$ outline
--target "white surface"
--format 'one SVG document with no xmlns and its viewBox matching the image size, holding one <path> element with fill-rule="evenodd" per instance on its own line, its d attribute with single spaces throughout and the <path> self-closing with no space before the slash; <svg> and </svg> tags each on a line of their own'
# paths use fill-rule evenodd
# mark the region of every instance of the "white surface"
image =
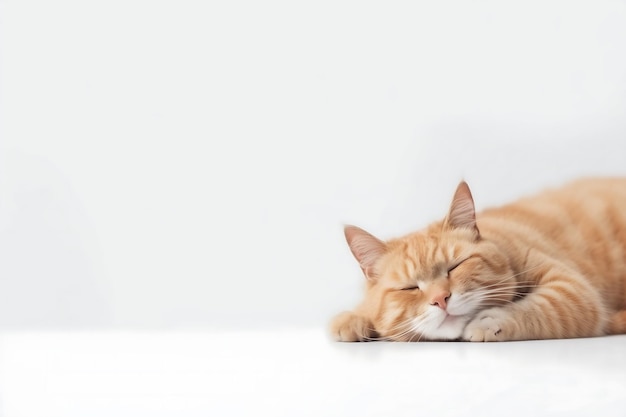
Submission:
<svg viewBox="0 0 626 417">
<path fill-rule="evenodd" d="M 581 416 L 623 417 L 626 409 L 626 336 L 573 340 L 482 344 L 460 343 L 379 343 L 343 344 L 331 342 L 318 330 L 192 333 L 5 333 L 0 338 L 0 400 L 4 417 L 165 416 L 338 416 Z"/>
</svg>

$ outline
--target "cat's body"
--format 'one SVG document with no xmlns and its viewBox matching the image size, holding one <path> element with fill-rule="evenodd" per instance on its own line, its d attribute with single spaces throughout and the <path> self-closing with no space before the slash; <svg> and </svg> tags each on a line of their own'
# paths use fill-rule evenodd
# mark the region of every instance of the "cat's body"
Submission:
<svg viewBox="0 0 626 417">
<path fill-rule="evenodd" d="M 343 313 L 332 322 L 332 331 L 337 340 L 350 341 L 385 339 L 405 341 L 443 340 L 494 341 L 582 337 L 626 333 L 626 179 L 590 179 L 578 181 L 558 190 L 553 190 L 498 208 L 475 214 L 471 194 L 465 182 L 459 185 L 447 217 L 419 232 L 385 242 L 354 226 L 346 226 L 345 233 L 349 245 L 368 280 L 365 300 L 355 311 Z"/>
</svg>

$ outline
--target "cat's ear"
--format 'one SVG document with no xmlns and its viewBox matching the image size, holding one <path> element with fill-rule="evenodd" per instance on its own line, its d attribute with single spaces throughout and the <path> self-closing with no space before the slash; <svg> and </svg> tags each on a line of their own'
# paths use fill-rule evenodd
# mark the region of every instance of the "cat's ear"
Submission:
<svg viewBox="0 0 626 417">
<path fill-rule="evenodd" d="M 344 228 L 345 237 L 351 251 L 361 267 L 367 279 L 371 281 L 376 281 L 377 277 L 373 267 L 377 260 L 386 252 L 387 248 L 385 243 L 362 229 L 349 225 Z"/>
<path fill-rule="evenodd" d="M 445 221 L 446 225 L 451 228 L 463 228 L 473 230 L 478 238 L 479 232 L 476 223 L 475 208 L 473 199 L 469 187 L 466 182 L 462 181 L 458 186 L 454 195 L 448 215 Z"/>
</svg>

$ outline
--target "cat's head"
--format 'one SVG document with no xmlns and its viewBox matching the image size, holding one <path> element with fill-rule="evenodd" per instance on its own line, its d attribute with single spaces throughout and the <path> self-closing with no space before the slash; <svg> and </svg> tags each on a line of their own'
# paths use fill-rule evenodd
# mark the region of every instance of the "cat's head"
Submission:
<svg viewBox="0 0 626 417">
<path fill-rule="evenodd" d="M 366 297 L 358 312 L 370 321 L 378 337 L 395 340 L 453 340 L 461 337 L 465 325 L 478 311 L 490 306 L 500 305 L 510 302 L 514 295 L 514 277 L 505 252 L 482 237 L 477 226 L 473 199 L 467 184 L 463 181 L 457 188 L 448 214 L 444 220 L 436 223 L 419 232 L 384 242 L 356 226 L 345 226 L 345 234 L 349 247 L 360 265 L 367 280 Z"/>
</svg>

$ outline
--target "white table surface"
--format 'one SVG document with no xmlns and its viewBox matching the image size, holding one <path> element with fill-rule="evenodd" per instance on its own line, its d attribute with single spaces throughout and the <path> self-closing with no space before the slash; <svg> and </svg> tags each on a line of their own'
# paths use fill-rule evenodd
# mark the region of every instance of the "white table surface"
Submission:
<svg viewBox="0 0 626 417">
<path fill-rule="evenodd" d="M 483 344 L 457 343 L 374 343 L 348 344 L 331 342 L 322 329 L 284 329 L 279 330 L 167 332 L 25 332 L 3 333 L 0 337 L 0 404 L 3 416 L 117 416 L 430 416 L 626 416 L 626 335 L 591 339 Z"/>
</svg>

